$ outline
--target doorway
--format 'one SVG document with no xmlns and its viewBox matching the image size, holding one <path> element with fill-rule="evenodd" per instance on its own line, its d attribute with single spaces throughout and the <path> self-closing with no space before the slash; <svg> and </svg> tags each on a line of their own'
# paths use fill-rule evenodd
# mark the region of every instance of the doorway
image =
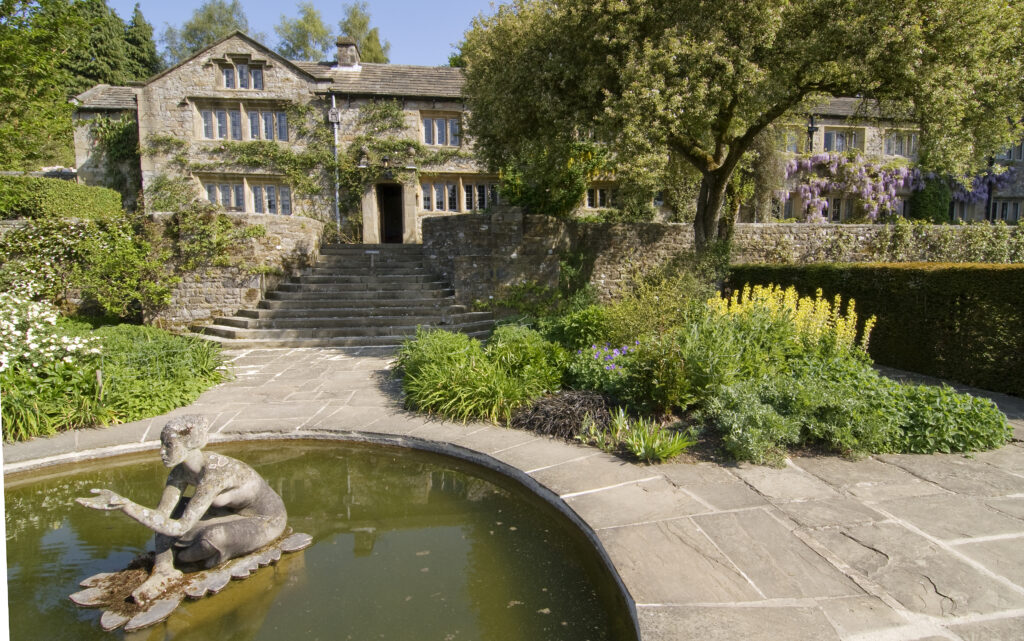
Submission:
<svg viewBox="0 0 1024 641">
<path fill-rule="evenodd" d="M 402 186 L 398 184 L 379 184 L 377 188 L 378 213 L 380 222 L 380 235 L 382 243 L 402 243 L 404 234 L 403 221 L 403 193 Z"/>
</svg>

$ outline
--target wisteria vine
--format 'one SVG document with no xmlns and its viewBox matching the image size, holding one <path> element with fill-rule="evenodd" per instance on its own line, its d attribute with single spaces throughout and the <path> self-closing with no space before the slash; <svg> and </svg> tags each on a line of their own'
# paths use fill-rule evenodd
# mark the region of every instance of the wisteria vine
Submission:
<svg viewBox="0 0 1024 641">
<path fill-rule="evenodd" d="M 824 222 L 829 194 L 841 194 L 857 198 L 866 218 L 875 221 L 880 214 L 899 211 L 901 189 L 904 193 L 922 190 L 927 180 L 935 179 L 935 173 L 924 174 L 918 169 L 903 165 L 889 164 L 867 160 L 859 154 L 833 153 L 826 152 L 792 159 L 786 164 L 785 179 L 795 181 L 794 189 L 804 204 L 807 222 Z M 985 201 L 992 192 L 1004 188 L 1014 180 L 1015 167 L 1008 167 L 998 173 L 992 170 L 964 181 L 950 180 L 954 202 L 973 203 Z M 779 201 L 784 203 L 791 196 L 789 191 L 778 192 Z"/>
</svg>

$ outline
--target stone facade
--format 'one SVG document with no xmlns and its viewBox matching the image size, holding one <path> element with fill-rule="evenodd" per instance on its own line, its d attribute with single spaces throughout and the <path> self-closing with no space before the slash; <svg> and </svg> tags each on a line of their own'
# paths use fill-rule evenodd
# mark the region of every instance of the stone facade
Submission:
<svg viewBox="0 0 1024 641">
<path fill-rule="evenodd" d="M 125 112 L 137 116 L 141 145 L 154 152 L 140 158 L 143 188 L 162 175 L 187 175 L 201 194 L 234 212 L 297 214 L 328 222 L 336 217 L 333 189 L 327 184 L 321 194 L 300 198 L 281 171 L 226 165 L 218 148 L 225 142 L 262 140 L 298 153 L 305 147 L 296 129 L 294 106 L 312 106 L 313 123 L 332 129 L 341 154 L 360 131 L 359 109 L 375 100 L 398 100 L 404 113 L 405 130 L 398 135 L 422 142 L 428 149 L 465 151 L 441 166 L 396 167 L 364 190 L 358 212 L 337 212 L 339 216 L 361 215 L 363 242 L 420 242 L 422 218 L 438 213 L 463 213 L 484 209 L 496 193 L 497 178 L 483 171 L 471 155 L 471 147 L 461 134 L 463 104 L 461 99 L 462 71 L 454 68 L 360 63 L 357 46 L 345 39 L 339 40 L 336 60 L 316 63 L 289 61 L 241 33 L 235 33 L 136 87 L 99 86 L 77 97 L 76 119 L 85 123 L 101 114 L 116 117 Z M 76 130 L 76 155 L 82 183 L 103 185 L 105 169 L 98 160 L 88 125 Z M 157 153 L 154 142 L 172 143 Z"/>
<path fill-rule="evenodd" d="M 239 309 L 255 306 L 267 291 L 273 290 L 286 278 L 300 274 L 302 270 L 313 265 L 318 260 L 323 223 L 306 217 L 229 213 L 229 217 L 244 224 L 265 226 L 266 234 L 260 237 L 244 239 L 232 253 L 232 259 L 241 263 L 244 267 L 214 267 L 185 274 L 182 281 L 173 288 L 171 302 L 165 310 L 144 320 L 148 323 L 171 329 L 183 329 L 192 325 L 209 323 L 217 316 L 231 316 Z M 153 218 L 158 222 L 166 219 L 170 214 L 154 214 Z"/>
</svg>

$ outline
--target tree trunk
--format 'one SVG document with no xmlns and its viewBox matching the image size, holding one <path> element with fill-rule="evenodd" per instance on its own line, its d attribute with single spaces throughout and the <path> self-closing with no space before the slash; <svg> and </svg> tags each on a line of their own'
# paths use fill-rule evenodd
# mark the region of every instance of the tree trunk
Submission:
<svg viewBox="0 0 1024 641">
<path fill-rule="evenodd" d="M 697 202 L 696 215 L 694 222 L 695 240 L 695 248 L 699 254 L 719 240 L 719 221 L 731 172 L 717 171 L 702 174 L 701 184 Z"/>
</svg>

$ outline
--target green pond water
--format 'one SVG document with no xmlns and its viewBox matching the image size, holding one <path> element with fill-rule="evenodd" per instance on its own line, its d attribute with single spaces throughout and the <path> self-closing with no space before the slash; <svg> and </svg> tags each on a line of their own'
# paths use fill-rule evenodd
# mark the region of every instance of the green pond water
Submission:
<svg viewBox="0 0 1024 641">
<path fill-rule="evenodd" d="M 199 601 L 187 601 L 164 623 L 135 633 L 103 632 L 98 625 L 100 610 L 77 608 L 68 598 L 82 579 L 100 572 L 119 570 L 152 543 L 148 531 L 122 514 L 89 510 L 72 502 L 94 487 L 107 487 L 143 504 L 156 506 L 167 474 L 156 452 L 6 477 L 7 560 L 11 635 L 15 641 L 112 639 L 149 640 L 384 640 L 455 641 L 636 639 L 626 606 L 609 573 L 583 534 L 555 509 L 506 477 L 455 459 L 398 448 L 313 441 L 223 445 L 208 448 L 249 462 L 279 492 L 288 507 L 290 527 L 314 536 L 313 546 Z"/>
</svg>

